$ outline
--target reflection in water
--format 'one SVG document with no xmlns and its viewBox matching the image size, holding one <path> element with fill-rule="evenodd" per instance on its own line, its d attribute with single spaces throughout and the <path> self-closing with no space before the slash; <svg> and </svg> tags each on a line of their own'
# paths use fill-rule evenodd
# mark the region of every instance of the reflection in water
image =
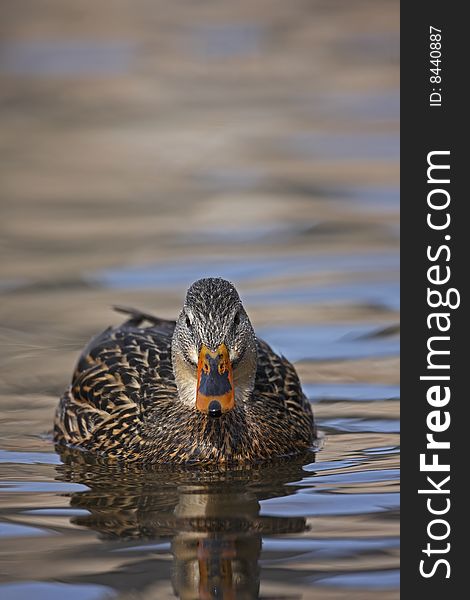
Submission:
<svg viewBox="0 0 470 600">
<path fill-rule="evenodd" d="M 309 453 L 301 459 L 277 462 L 262 466 L 229 471 L 216 467 L 200 469 L 196 467 L 174 470 L 165 469 L 153 470 L 136 467 L 101 464 L 94 459 L 66 450 L 62 457 L 65 463 L 57 466 L 58 480 L 85 484 L 90 489 L 72 493 L 70 504 L 75 509 L 85 509 L 89 514 L 72 517 L 71 523 L 99 532 L 101 539 L 138 539 L 164 541 L 170 539 L 173 562 L 171 577 L 175 594 L 181 598 L 220 599 L 259 598 L 260 575 L 259 560 L 264 535 L 290 534 L 301 533 L 307 529 L 305 517 L 280 517 L 260 516 L 260 500 L 293 494 L 297 488 L 291 484 L 304 477 L 303 465 L 314 462 L 314 453 Z"/>
</svg>

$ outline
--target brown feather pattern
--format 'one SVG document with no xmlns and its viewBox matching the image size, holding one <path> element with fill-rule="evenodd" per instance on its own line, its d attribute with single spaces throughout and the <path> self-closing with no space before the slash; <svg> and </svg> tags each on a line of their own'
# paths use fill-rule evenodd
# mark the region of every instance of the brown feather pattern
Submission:
<svg viewBox="0 0 470 600">
<path fill-rule="evenodd" d="M 228 463 L 254 462 L 304 452 L 314 441 L 314 425 L 311 407 L 302 390 L 296 371 L 290 362 L 274 353 L 264 341 L 257 339 L 258 362 L 254 390 L 250 398 L 219 418 L 213 418 L 179 401 L 171 360 L 172 337 L 175 323 L 155 318 L 131 309 L 120 309 L 130 313 L 130 319 L 120 326 L 106 330 L 90 341 L 80 357 L 70 385 L 59 402 L 55 417 L 54 437 L 58 444 L 80 449 L 109 458 L 150 463 Z M 145 320 L 152 322 L 146 326 L 141 323 Z"/>
</svg>

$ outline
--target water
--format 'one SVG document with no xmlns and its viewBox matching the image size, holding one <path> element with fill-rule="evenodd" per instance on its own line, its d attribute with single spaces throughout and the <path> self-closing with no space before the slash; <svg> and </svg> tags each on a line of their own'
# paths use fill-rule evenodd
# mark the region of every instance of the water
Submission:
<svg viewBox="0 0 470 600">
<path fill-rule="evenodd" d="M 29 593 L 43 597 L 56 597 L 67 588 L 78 597 L 121 597 L 133 589 L 141 597 L 165 597 L 173 592 L 182 597 L 216 597 L 216 588 L 245 599 L 271 593 L 279 584 L 295 594 L 315 583 L 316 587 L 348 588 L 353 584 L 361 589 L 379 590 L 396 587 L 398 540 L 396 519 L 399 503 L 396 487 L 398 470 L 385 467 L 395 464 L 395 454 L 375 448 L 372 456 L 359 452 L 349 454 L 348 461 L 336 460 L 316 464 L 314 454 L 303 460 L 249 470 L 218 472 L 192 470 L 173 472 L 144 472 L 116 469 L 87 463 L 74 456 L 63 456 L 64 463 L 54 464 L 56 455 L 44 453 L 43 463 L 33 452 L 1 457 L 7 473 L 14 467 L 14 477 L 3 490 L 2 517 L 5 521 L 0 534 L 9 550 L 10 577 L 21 582 L 7 584 L 2 591 L 10 598 L 22 598 Z M 31 466 L 19 472 L 19 465 L 27 465 Z"/>
<path fill-rule="evenodd" d="M 0 70 L 17 75 L 38 77 L 49 76 L 62 77 L 91 76 L 110 76 L 120 74 L 129 70 L 134 50 L 133 45 L 127 42 L 90 43 L 90 41 L 81 41 L 49 42 L 12 42 L 5 45 L 0 56 Z"/>
<path fill-rule="evenodd" d="M 118 7 L 61 5 L 10 7 L 1 21 L 7 34 L 0 45 L 0 115 L 2 260 L 0 266 L 0 596 L 5 599 L 142 600 L 175 598 L 388 600 L 399 598 L 399 304 L 397 127 L 398 123 L 398 10 L 394 2 L 294 2 L 265 5 L 242 0 L 238 4 L 205 2 L 170 4 L 121 2 Z M 50 436 L 54 408 L 71 375 L 78 354 L 90 337 L 122 317 L 109 309 L 113 304 L 135 306 L 167 318 L 175 318 L 189 283 L 206 274 L 227 277 L 236 284 L 259 336 L 294 362 L 313 408 L 321 436 L 316 448 L 299 459 L 241 469 L 143 469 L 105 465 L 71 452 L 56 454 Z"/>
</svg>

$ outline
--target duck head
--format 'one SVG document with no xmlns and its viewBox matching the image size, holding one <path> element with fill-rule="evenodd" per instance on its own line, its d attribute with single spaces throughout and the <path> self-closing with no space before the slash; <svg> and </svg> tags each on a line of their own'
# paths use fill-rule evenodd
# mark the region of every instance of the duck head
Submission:
<svg viewBox="0 0 470 600">
<path fill-rule="evenodd" d="M 183 308 L 177 320 L 172 342 L 172 363 L 180 400 L 189 406 L 193 406 L 199 411 L 213 417 L 218 417 L 232 410 L 237 405 L 247 400 L 253 390 L 257 363 L 257 345 L 253 328 L 236 290 L 230 282 L 219 278 L 208 278 L 195 281 L 188 290 Z"/>
</svg>

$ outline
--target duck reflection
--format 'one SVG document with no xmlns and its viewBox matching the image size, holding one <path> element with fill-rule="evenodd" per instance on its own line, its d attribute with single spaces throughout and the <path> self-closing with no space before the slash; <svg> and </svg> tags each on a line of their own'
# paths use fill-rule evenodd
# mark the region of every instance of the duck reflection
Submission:
<svg viewBox="0 0 470 600">
<path fill-rule="evenodd" d="M 191 467 L 184 470 L 152 470 L 105 464 L 69 451 L 62 454 L 63 464 L 57 467 L 59 479 L 85 484 L 90 489 L 71 494 L 71 507 L 85 509 L 89 514 L 73 517 L 74 524 L 94 530 L 104 539 L 171 541 L 173 560 L 171 575 L 175 595 L 181 599 L 223 600 L 259 598 L 260 581 L 259 559 L 263 536 L 300 533 L 307 529 L 305 517 L 273 517 L 260 515 L 260 500 L 292 494 L 298 488 L 293 484 L 304 476 L 302 466 L 315 460 L 312 452 L 299 459 L 235 470 L 227 470 Z"/>
</svg>

